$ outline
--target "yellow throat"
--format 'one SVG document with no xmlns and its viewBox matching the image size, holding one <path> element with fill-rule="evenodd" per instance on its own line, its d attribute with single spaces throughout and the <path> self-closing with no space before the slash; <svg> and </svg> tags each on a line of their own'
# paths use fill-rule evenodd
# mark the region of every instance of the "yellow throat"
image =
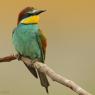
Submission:
<svg viewBox="0 0 95 95">
<path fill-rule="evenodd" d="M 35 16 L 31 16 L 24 19 L 19 23 L 28 24 L 33 23 L 31 24 L 39 23 L 39 16 L 37 15 Z"/>
</svg>

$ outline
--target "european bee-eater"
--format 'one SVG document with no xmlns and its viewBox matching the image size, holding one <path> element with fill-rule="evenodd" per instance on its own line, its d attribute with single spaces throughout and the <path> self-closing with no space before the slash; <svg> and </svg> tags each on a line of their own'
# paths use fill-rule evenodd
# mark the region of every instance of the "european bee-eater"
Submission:
<svg viewBox="0 0 95 95">
<path fill-rule="evenodd" d="M 13 39 L 13 43 L 17 52 L 20 56 L 24 56 L 29 58 L 33 61 L 32 62 L 36 60 L 37 60 L 43 63 L 44 65 L 45 58 L 46 46 L 47 44 L 46 39 L 43 34 L 41 30 L 40 29 L 39 24 L 38 26 L 39 20 L 39 14 L 45 12 L 45 10 L 39 10 L 35 9 L 32 7 L 28 7 L 24 9 L 19 13 L 17 25 L 18 26 L 14 29 L 12 39 Z M 31 66 L 30 66 L 27 64 L 25 64 L 26 66 L 33 75 L 37 78 L 39 77 L 40 79 L 41 85 L 46 88 L 47 93 L 48 93 L 48 89 L 49 83 L 47 79 L 46 75 L 38 70 L 35 70 L 35 68 Z"/>
</svg>

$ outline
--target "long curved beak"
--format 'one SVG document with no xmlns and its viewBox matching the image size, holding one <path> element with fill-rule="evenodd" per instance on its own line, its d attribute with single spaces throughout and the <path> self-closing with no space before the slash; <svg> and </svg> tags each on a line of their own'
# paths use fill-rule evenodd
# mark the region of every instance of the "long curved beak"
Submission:
<svg viewBox="0 0 95 95">
<path fill-rule="evenodd" d="M 46 11 L 47 10 L 36 10 L 35 8 L 35 10 L 27 12 L 28 13 L 31 15 L 38 15 Z"/>
</svg>

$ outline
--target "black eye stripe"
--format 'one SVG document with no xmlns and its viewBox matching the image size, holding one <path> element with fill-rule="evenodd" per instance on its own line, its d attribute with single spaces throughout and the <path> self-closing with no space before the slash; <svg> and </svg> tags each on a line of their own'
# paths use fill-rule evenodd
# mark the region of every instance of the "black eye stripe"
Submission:
<svg viewBox="0 0 95 95">
<path fill-rule="evenodd" d="M 26 14 L 21 17 L 21 21 L 23 19 L 31 16 L 31 14 L 27 14 L 29 13 Z"/>
</svg>

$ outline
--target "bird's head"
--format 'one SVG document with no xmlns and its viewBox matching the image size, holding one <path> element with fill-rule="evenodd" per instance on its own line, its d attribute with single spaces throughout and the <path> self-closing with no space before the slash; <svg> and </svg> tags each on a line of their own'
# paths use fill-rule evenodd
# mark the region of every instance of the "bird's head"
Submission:
<svg viewBox="0 0 95 95">
<path fill-rule="evenodd" d="M 32 7 L 27 7 L 24 9 L 19 13 L 18 20 L 17 24 L 21 23 L 26 24 L 31 24 L 29 23 L 35 24 L 39 22 L 39 14 L 45 12 L 47 10 L 39 10 L 35 9 Z"/>
</svg>

